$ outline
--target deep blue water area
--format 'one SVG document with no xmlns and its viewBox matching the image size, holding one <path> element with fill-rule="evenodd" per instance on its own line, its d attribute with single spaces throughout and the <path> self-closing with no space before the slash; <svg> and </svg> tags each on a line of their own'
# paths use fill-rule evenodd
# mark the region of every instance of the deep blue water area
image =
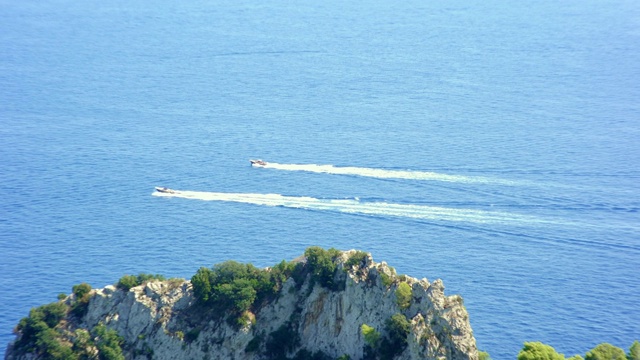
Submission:
<svg viewBox="0 0 640 360">
<path fill-rule="evenodd" d="M 383 1 L 363 2 L 219 1 L 19 1 L 0 0 L 0 348 L 13 340 L 12 329 L 30 308 L 50 302 L 82 281 L 99 288 L 117 281 L 124 274 L 152 273 L 188 278 L 199 268 L 231 259 L 266 266 L 297 257 L 310 245 L 365 250 L 410 276 L 444 280 L 447 294 L 462 294 L 479 347 L 497 360 L 515 359 L 524 341 L 543 341 L 568 356 L 584 353 L 603 341 L 627 349 L 640 334 L 640 6 L 636 1 L 528 1 L 511 4 L 499 1 Z M 183 190 L 181 196 L 153 196 L 154 185 Z M 249 158 L 262 158 L 271 163 L 265 168 L 250 167 Z"/>
</svg>

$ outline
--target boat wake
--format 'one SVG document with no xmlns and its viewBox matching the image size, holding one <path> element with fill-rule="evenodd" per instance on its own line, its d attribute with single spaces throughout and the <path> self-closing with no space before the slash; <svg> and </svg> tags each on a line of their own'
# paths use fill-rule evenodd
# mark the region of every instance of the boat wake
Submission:
<svg viewBox="0 0 640 360">
<path fill-rule="evenodd" d="M 385 179 L 405 179 L 427 181 L 434 181 L 464 183 L 478 183 L 508 185 L 517 185 L 517 182 L 508 180 L 477 176 L 471 176 L 453 175 L 431 172 L 407 170 L 393 170 L 372 168 L 356 167 L 339 167 L 331 165 L 303 164 L 282 164 L 269 162 L 259 167 L 288 171 L 301 171 L 317 173 L 358 176 Z"/>
<path fill-rule="evenodd" d="M 509 223 L 513 224 L 526 222 L 551 223 L 552 221 L 525 215 L 514 214 L 505 212 L 443 207 L 382 202 L 369 202 L 356 199 L 322 199 L 310 197 L 287 196 L 276 194 L 236 193 L 202 192 L 180 190 L 173 193 L 154 192 L 153 196 L 172 197 L 208 201 L 217 201 L 243 203 L 265 206 L 294 208 L 321 211 L 329 211 L 354 214 L 377 216 L 385 216 L 411 218 L 428 220 L 479 223 Z"/>
</svg>

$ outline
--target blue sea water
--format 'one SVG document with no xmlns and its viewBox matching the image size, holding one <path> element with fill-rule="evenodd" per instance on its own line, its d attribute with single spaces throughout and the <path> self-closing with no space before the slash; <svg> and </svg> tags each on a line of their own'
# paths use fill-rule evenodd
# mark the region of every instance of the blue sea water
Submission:
<svg viewBox="0 0 640 360">
<path fill-rule="evenodd" d="M 514 359 L 525 341 L 543 341 L 566 355 L 582 354 L 604 341 L 626 349 L 640 337 L 640 11 L 638 1 L 445 1 L 299 2 L 285 1 L 138 1 L 0 0 L 0 348 L 12 341 L 12 328 L 33 307 L 48 303 L 81 281 L 102 288 L 126 274 L 145 272 L 188 278 L 199 268 L 230 259 L 266 266 L 296 257 L 311 245 L 368 251 L 409 276 L 444 279 L 447 294 L 462 294 L 479 347 L 497 360 Z M 184 191 L 180 196 L 152 196 L 156 184 Z M 266 168 L 250 168 L 249 158 L 262 158 L 272 163 Z"/>
</svg>

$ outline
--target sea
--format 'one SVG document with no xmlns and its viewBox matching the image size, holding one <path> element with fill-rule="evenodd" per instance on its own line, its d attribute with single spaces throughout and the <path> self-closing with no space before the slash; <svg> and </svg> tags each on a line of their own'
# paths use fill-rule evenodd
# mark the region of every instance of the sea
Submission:
<svg viewBox="0 0 640 360">
<path fill-rule="evenodd" d="M 34 307 L 55 301 L 58 295 L 85 281 L 97 289 L 114 283 L 125 274 L 149 273 L 189 279 L 198 269 L 231 259 L 264 267 L 298 257 L 310 246 L 365 251 L 411 277 L 443 280 L 447 295 L 461 294 L 479 347 L 495 360 L 515 359 L 524 342 L 541 341 L 568 356 L 583 354 L 604 341 L 626 350 L 640 337 L 640 4 L 637 0 L 545 0 L 509 2 L 494 0 L 321 1 L 257 0 L 174 1 L 110 0 L 0 0 L 0 353 L 14 339 L 13 328 Z M 154 192 L 154 186 L 165 186 L 181 192 L 167 195 Z M 249 159 L 265 159 L 267 167 L 251 167 Z"/>
</svg>

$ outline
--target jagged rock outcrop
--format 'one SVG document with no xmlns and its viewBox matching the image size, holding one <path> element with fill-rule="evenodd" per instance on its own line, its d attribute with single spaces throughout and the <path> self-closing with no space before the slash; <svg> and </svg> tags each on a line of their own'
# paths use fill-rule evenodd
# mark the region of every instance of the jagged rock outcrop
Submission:
<svg viewBox="0 0 640 360">
<path fill-rule="evenodd" d="M 260 308 L 245 313 L 240 321 L 231 321 L 222 314 L 215 314 L 197 301 L 190 281 L 152 281 L 125 291 L 110 286 L 92 291 L 85 310 L 70 314 L 55 327 L 69 346 L 76 343 L 83 329 L 90 330 L 103 325 L 108 329 L 115 330 L 122 339 L 121 348 L 125 359 L 249 359 L 292 358 L 337 359 L 358 359 L 394 356 L 398 359 L 478 359 L 478 353 L 466 310 L 459 295 L 445 296 L 443 283 L 439 280 L 432 282 L 396 275 L 394 270 L 385 263 L 375 263 L 369 254 L 358 263 L 345 264 L 357 251 L 344 251 L 336 261 L 337 268 L 333 275 L 333 283 L 341 285 L 336 289 L 328 289 L 319 284 L 308 274 L 297 282 L 291 277 L 284 282 L 277 296 L 264 302 Z M 38 359 L 37 351 L 20 349 L 16 345 L 24 334 L 18 333 L 18 340 L 8 348 L 5 359 Z M 401 314 L 398 319 L 406 319 L 407 333 L 402 331 L 399 339 L 394 340 L 389 320 L 396 314 Z M 374 343 L 366 341 L 362 328 L 363 323 L 373 328 L 380 340 Z M 408 302 L 400 304 L 398 290 L 403 282 L 404 289 L 411 289 Z M 78 301 L 72 295 L 63 301 L 70 306 Z M 98 354 L 97 344 L 88 354 Z M 400 346 L 390 352 L 384 346 Z"/>
</svg>

